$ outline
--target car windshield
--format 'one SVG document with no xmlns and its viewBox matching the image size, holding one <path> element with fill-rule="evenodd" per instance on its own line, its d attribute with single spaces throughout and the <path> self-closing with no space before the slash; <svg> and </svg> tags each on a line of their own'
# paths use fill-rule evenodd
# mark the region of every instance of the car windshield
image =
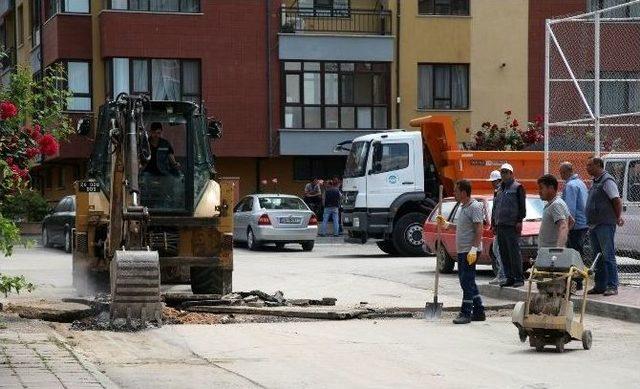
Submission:
<svg viewBox="0 0 640 389">
<path fill-rule="evenodd" d="M 526 202 L 526 214 L 525 221 L 541 221 L 545 203 L 545 202 L 538 198 L 527 197 Z M 492 211 L 493 205 L 493 200 L 489 200 L 487 203 L 489 208 L 488 212 L 490 216 Z"/>
<path fill-rule="evenodd" d="M 369 142 L 365 141 L 353 142 L 349 155 L 348 155 L 344 173 L 344 177 L 348 178 L 359 177 L 364 176 L 366 167 L 368 153 L 369 147 Z"/>
<path fill-rule="evenodd" d="M 272 210 L 306 210 L 308 209 L 304 202 L 300 199 L 295 197 L 272 197 L 259 197 L 259 204 L 261 209 Z"/>
</svg>

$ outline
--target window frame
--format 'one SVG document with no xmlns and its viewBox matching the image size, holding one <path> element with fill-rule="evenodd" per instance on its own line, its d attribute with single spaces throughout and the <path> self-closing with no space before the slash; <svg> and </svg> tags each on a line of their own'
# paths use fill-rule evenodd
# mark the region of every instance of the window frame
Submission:
<svg viewBox="0 0 640 389">
<path fill-rule="evenodd" d="M 84 12 L 76 11 L 66 11 L 66 0 L 44 0 L 47 2 L 44 4 L 48 5 L 45 9 L 45 20 L 49 21 L 48 20 L 55 16 L 59 14 L 89 15 L 91 14 L 92 10 L 91 0 L 85 0 L 88 7 L 88 11 Z"/>
<path fill-rule="evenodd" d="M 41 38 L 40 34 L 42 27 L 43 23 L 42 18 L 42 0 L 29 0 L 30 11 L 29 20 L 30 25 L 31 41 L 31 45 L 32 49 L 40 46 L 41 42 Z"/>
<path fill-rule="evenodd" d="M 298 60 L 281 60 L 281 81 L 282 85 L 280 101 L 282 106 L 281 129 L 293 129 L 316 130 L 320 129 L 343 130 L 385 130 L 391 127 L 391 67 L 389 62 L 350 61 L 328 61 Z M 355 77 L 359 74 L 370 74 L 374 80 L 376 75 L 384 77 L 384 84 L 385 90 L 384 99 L 385 103 L 375 103 L 375 82 L 371 81 L 370 90 L 371 103 L 365 104 L 357 104 L 355 97 Z M 306 104 L 304 91 L 305 73 L 320 74 L 320 104 Z M 326 104 L 326 74 L 337 74 L 337 104 Z M 298 90 L 299 100 L 296 104 L 287 102 L 287 75 L 298 75 Z M 305 127 L 305 108 L 316 108 L 320 108 L 320 127 Z M 287 127 L 285 121 L 285 112 L 288 107 L 299 108 L 301 112 L 300 119 L 300 126 Z M 352 77 L 354 98 L 352 102 L 343 102 L 342 88 L 344 75 Z M 358 108 L 371 108 L 369 127 L 362 127 L 358 125 Z M 334 108 L 338 110 L 338 120 L 337 127 L 327 127 L 326 118 L 327 108 Z M 353 127 L 348 127 L 343 126 L 342 108 L 353 108 Z M 386 120 L 383 127 L 376 127 L 375 114 L 377 108 L 385 108 Z M 320 70 L 305 70 L 305 63 L 320 63 Z M 287 63 L 296 63 L 300 64 L 299 70 L 286 70 Z M 342 64 L 353 64 L 353 71 L 346 71 L 342 69 Z M 326 69 L 328 64 L 336 64 L 338 69 L 334 71 Z M 358 66 L 370 66 L 370 71 L 364 71 Z M 379 71 L 373 70 L 378 66 L 382 66 L 385 70 Z"/>
<path fill-rule="evenodd" d="M 106 65 L 106 73 L 105 81 L 108 95 L 111 99 L 115 99 L 114 91 L 113 62 L 114 58 L 124 59 L 128 60 L 128 70 L 129 76 L 128 83 L 129 93 L 134 94 L 146 94 L 153 97 L 153 88 L 152 61 L 158 59 L 177 60 L 179 63 L 180 87 L 180 94 L 179 101 L 187 101 L 185 97 L 193 97 L 189 101 L 193 101 L 199 104 L 202 102 L 203 87 L 202 82 L 202 61 L 197 58 L 160 58 L 138 57 L 110 57 L 105 61 Z M 189 62 L 198 63 L 199 77 L 199 95 L 185 93 L 184 88 L 184 62 Z M 147 65 L 147 85 L 148 91 L 143 92 L 134 90 L 134 61 L 145 61 Z"/>
<path fill-rule="evenodd" d="M 636 166 L 640 165 L 640 159 L 636 158 L 633 158 L 628 161 L 626 176 L 626 193 L 623 198 L 628 202 L 634 202 L 632 203 L 640 202 L 640 189 L 636 189 L 632 190 L 634 186 L 640 185 L 640 181 L 636 181 L 632 182 L 632 178 L 633 179 L 639 178 L 633 176 L 632 172 Z M 624 195 L 620 192 L 621 197 Z"/>
<path fill-rule="evenodd" d="M 93 83 L 92 62 L 91 60 L 77 59 L 66 59 L 59 62 L 63 65 L 66 77 L 63 83 L 62 87 L 72 93 L 72 98 L 90 98 L 90 108 L 87 110 L 81 110 L 69 109 L 67 101 L 65 108 L 66 112 L 93 112 Z M 88 93 L 75 93 L 69 90 L 69 84 L 68 80 L 69 76 L 69 63 L 84 63 L 88 64 Z"/>
<path fill-rule="evenodd" d="M 438 2 L 443 2 L 443 0 L 421 0 L 417 0 L 418 15 L 433 16 L 444 16 L 463 17 L 471 15 L 471 0 L 444 0 L 448 2 L 448 6 L 449 10 L 447 13 L 438 12 L 437 10 Z M 466 6 L 463 13 L 454 13 L 454 2 L 460 2 L 467 5 Z M 421 11 L 421 3 L 426 3 L 426 11 Z M 433 11 L 431 12 L 427 11 L 430 7 Z"/>
<path fill-rule="evenodd" d="M 17 46 L 20 47 L 24 45 L 25 37 L 24 9 L 24 4 L 19 4 L 16 10 L 16 26 L 15 24 L 16 32 L 16 38 Z"/>
<path fill-rule="evenodd" d="M 433 67 L 431 83 L 433 105 L 431 107 L 427 106 L 423 107 L 419 106 L 419 97 L 417 100 L 418 103 L 417 110 L 443 111 L 448 111 L 469 110 L 471 105 L 470 86 L 471 81 L 470 78 L 470 63 L 441 63 L 425 62 L 427 63 L 420 62 L 417 69 L 418 73 L 417 94 L 418 98 L 420 95 L 420 89 L 422 85 L 419 75 L 421 66 L 431 66 Z M 466 66 L 466 85 L 467 99 L 465 107 L 453 107 L 453 73 L 452 71 L 455 66 Z M 436 97 L 436 70 L 435 72 L 436 67 L 445 67 L 449 68 L 449 98 L 447 99 Z M 447 101 L 448 99 L 450 108 L 437 108 L 435 104 L 436 101 Z"/>
<path fill-rule="evenodd" d="M 373 146 L 372 157 L 372 174 L 379 174 L 406 169 L 410 164 L 411 157 L 410 146 L 408 142 L 393 142 L 387 143 L 375 142 L 371 145 Z M 385 168 L 383 163 L 384 157 L 384 148 L 385 146 L 389 147 L 398 146 L 402 147 L 402 152 L 406 151 L 406 162 L 401 166 L 390 168 Z M 380 147 L 381 153 L 380 160 L 376 161 L 377 157 L 376 152 L 378 147 Z M 377 162 L 381 163 L 380 164 L 380 170 L 375 169 Z"/>
<path fill-rule="evenodd" d="M 107 9 L 112 11 L 127 12 L 140 12 L 163 13 L 173 13 L 196 14 L 202 14 L 202 0 L 196 0 L 197 4 L 197 11 L 182 11 L 183 5 L 182 0 L 178 1 L 178 11 L 165 11 L 151 10 L 150 4 L 146 10 L 142 9 L 131 9 L 131 0 L 126 0 L 127 4 L 126 9 L 113 8 L 113 0 L 107 0 Z"/>
</svg>

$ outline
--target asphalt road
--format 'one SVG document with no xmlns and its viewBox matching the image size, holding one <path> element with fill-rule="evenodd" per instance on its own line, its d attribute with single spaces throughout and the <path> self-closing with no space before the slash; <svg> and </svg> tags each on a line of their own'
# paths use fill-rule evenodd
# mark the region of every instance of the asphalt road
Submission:
<svg viewBox="0 0 640 389">
<path fill-rule="evenodd" d="M 393 386 L 405 388 L 491 388 L 640 387 L 639 361 L 640 325 L 588 316 L 585 323 L 594 331 L 594 348 L 589 351 L 583 351 L 579 342 L 570 343 L 564 355 L 551 352 L 538 353 L 518 341 L 515 327 L 510 323 L 509 312 L 503 312 L 485 322 L 462 326 L 452 325 L 450 316 L 434 322 L 416 319 L 291 322 L 287 323 L 166 326 L 137 333 L 70 331 L 63 324 L 57 327 L 80 355 L 92 362 L 114 382 L 125 388 L 254 388 L 387 388 Z M 238 247 L 235 252 L 234 290 L 260 289 L 271 292 L 281 290 L 289 297 L 337 297 L 340 305 L 349 306 L 365 302 L 380 306 L 421 307 L 430 299 L 433 280 L 433 258 L 390 258 L 379 253 L 374 245 L 358 246 L 330 243 L 317 245 L 312 253 L 304 253 L 296 247 L 280 252 L 269 248 L 255 253 Z M 0 259 L 0 272 L 23 274 L 39 286 L 34 295 L 9 299 L 54 298 L 71 294 L 70 256 L 56 250 L 36 248 L 30 250 L 18 249 L 12 259 Z M 446 305 L 458 305 L 460 297 L 457 275 L 444 275 L 441 289 Z M 486 269 L 478 278 L 485 283 L 492 274 Z"/>
</svg>

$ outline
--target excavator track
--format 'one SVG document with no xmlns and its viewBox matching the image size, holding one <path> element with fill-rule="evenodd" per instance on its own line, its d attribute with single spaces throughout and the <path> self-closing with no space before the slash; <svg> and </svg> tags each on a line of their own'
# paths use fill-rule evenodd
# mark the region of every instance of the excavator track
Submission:
<svg viewBox="0 0 640 389">
<path fill-rule="evenodd" d="M 162 305 L 160 295 L 160 273 L 159 256 L 157 251 L 133 250 L 116 251 L 110 267 L 111 291 L 111 303 L 110 312 L 111 320 L 124 319 L 129 323 L 133 320 L 138 320 L 143 322 L 154 321 L 161 325 L 162 311 Z"/>
</svg>

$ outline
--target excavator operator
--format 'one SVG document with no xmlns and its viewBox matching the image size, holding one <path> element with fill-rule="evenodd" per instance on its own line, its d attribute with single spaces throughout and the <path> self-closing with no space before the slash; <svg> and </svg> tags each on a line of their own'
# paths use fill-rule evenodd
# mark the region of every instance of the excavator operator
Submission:
<svg viewBox="0 0 640 389">
<path fill-rule="evenodd" d="M 162 137 L 163 125 L 159 122 L 153 122 L 150 127 L 150 136 L 149 141 L 151 154 L 151 158 L 145 166 L 143 171 L 152 175 L 161 176 L 168 175 L 170 174 L 175 175 L 179 174 L 180 164 L 176 161 L 173 148 L 169 141 L 163 138 Z"/>
</svg>

